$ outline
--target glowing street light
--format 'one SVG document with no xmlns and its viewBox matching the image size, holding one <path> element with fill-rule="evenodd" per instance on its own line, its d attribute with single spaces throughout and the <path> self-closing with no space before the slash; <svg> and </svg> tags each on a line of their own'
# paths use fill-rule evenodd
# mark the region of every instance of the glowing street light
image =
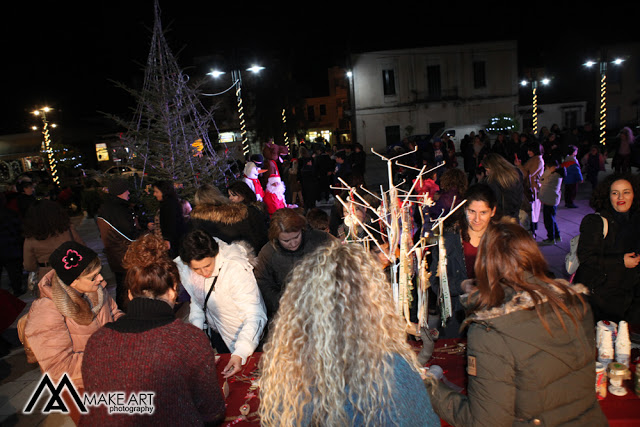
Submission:
<svg viewBox="0 0 640 427">
<path fill-rule="evenodd" d="M 606 126 L 607 120 L 606 101 L 607 79 L 607 66 L 608 62 L 620 66 L 625 60 L 621 58 L 617 58 L 611 61 L 596 61 L 590 60 L 582 64 L 588 68 L 591 68 L 598 64 L 599 65 L 600 79 L 600 118 L 599 122 L 600 128 L 600 142 L 604 147 L 606 144 Z"/>
<path fill-rule="evenodd" d="M 550 78 L 543 78 L 539 80 L 534 80 L 530 81 L 523 79 L 520 84 L 524 87 L 531 84 L 532 88 L 532 111 L 533 129 L 533 133 L 537 134 L 538 123 L 537 104 L 538 104 L 537 99 L 537 94 L 538 84 L 543 84 L 541 85 L 546 86 L 550 84 Z"/>
<path fill-rule="evenodd" d="M 57 172 L 57 166 L 56 162 L 51 145 L 51 139 L 49 131 L 49 127 L 55 127 L 55 125 L 50 125 L 47 119 L 47 113 L 51 111 L 51 108 L 47 107 L 42 107 L 44 108 L 37 109 L 32 112 L 35 116 L 40 116 L 43 122 L 44 150 L 47 155 L 50 171 L 51 169 L 52 179 L 55 184 L 59 184 L 59 178 Z M 31 128 L 35 130 L 35 126 Z"/>
</svg>

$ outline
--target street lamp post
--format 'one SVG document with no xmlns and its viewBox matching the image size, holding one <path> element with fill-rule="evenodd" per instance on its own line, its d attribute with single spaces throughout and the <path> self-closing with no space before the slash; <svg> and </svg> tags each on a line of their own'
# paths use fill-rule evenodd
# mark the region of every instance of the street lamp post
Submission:
<svg viewBox="0 0 640 427">
<path fill-rule="evenodd" d="M 527 80 L 521 80 L 521 86 L 526 86 L 531 82 L 532 90 L 532 111 L 533 129 L 533 133 L 537 135 L 538 123 L 538 119 L 537 108 L 538 104 L 537 97 L 537 93 L 538 85 L 541 84 L 545 86 L 551 82 L 548 78 L 544 78 L 539 81 L 538 80 L 534 80 L 530 82 Z"/>
<path fill-rule="evenodd" d="M 588 69 L 599 63 L 600 83 L 600 104 L 599 115 L 600 143 L 604 146 L 606 146 L 606 136 L 607 114 L 606 100 L 607 82 L 607 67 L 609 62 L 615 65 L 621 65 L 624 60 L 619 58 L 609 61 L 605 60 L 597 61 L 588 61 L 584 64 Z"/>
<path fill-rule="evenodd" d="M 231 74 L 232 78 L 232 87 L 235 87 L 235 92 L 240 126 L 240 130 L 242 142 L 242 147 L 243 155 L 247 156 L 250 150 L 248 142 L 244 109 L 241 90 L 242 90 L 242 78 L 240 70 L 232 70 Z M 254 64 L 253 66 L 246 70 L 257 74 L 265 68 Z M 226 73 L 223 71 L 213 70 L 207 74 L 215 78 L 219 77 Z"/>
<path fill-rule="evenodd" d="M 59 184 L 59 179 L 57 171 L 57 164 L 51 146 L 51 138 L 49 130 L 50 125 L 47 119 L 47 113 L 52 110 L 48 107 L 44 107 L 31 112 L 36 116 L 40 117 L 42 119 L 43 123 L 44 149 L 42 150 L 46 153 L 53 181 L 56 185 Z M 55 125 L 51 125 L 51 127 L 55 127 Z"/>
</svg>

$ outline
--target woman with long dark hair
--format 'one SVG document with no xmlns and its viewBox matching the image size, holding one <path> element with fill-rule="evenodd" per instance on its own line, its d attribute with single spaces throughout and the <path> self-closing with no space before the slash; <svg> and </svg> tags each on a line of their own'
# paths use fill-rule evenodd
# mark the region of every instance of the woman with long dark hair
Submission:
<svg viewBox="0 0 640 427">
<path fill-rule="evenodd" d="M 497 203 L 497 212 L 499 216 L 507 216 L 513 218 L 517 223 L 519 220 L 519 213 L 524 195 L 523 192 L 523 177 L 521 171 L 516 167 L 505 159 L 502 155 L 495 153 L 490 153 L 483 159 L 483 165 L 486 171 L 486 177 L 485 182 L 489 185 L 496 195 Z"/>
<path fill-rule="evenodd" d="M 215 364 L 215 355 L 207 337 L 202 330 L 175 318 L 173 308 L 176 300 L 180 279 L 176 264 L 167 256 L 163 240 L 152 234 L 145 234 L 131 244 L 124 258 L 124 263 L 127 269 L 126 282 L 130 299 L 126 315 L 96 332 L 87 343 L 82 371 L 85 382 L 85 391 L 91 394 L 117 391 L 129 393 L 144 391 L 154 391 L 153 403 L 156 410 L 151 414 L 136 415 L 124 413 L 109 413 L 106 406 L 93 407 L 81 420 L 81 425 L 137 425 L 158 423 L 162 425 L 203 425 L 221 421 L 224 416 L 224 402 L 218 381 Z"/>
<path fill-rule="evenodd" d="M 457 338 L 461 336 L 460 326 L 464 318 L 464 308 L 460 303 L 460 296 L 465 293 L 461 286 L 464 281 L 475 276 L 474 263 L 476 259 L 479 245 L 484 234 L 496 216 L 497 202 L 495 195 L 488 185 L 482 183 L 478 183 L 470 186 L 464 194 L 465 204 L 458 215 L 449 217 L 444 224 L 444 234 L 438 238 L 444 239 L 444 246 L 446 254 L 446 261 L 448 292 L 451 299 L 451 317 L 443 319 L 444 326 L 440 332 L 442 338 Z M 442 294 L 440 276 L 438 272 L 441 267 L 440 252 L 439 246 L 431 247 L 432 259 L 430 264 L 431 274 L 430 280 L 433 292 L 437 295 Z M 440 314 L 446 316 L 446 312 Z"/>
<path fill-rule="evenodd" d="M 513 222 L 504 221 L 489 227 L 479 246 L 475 264 L 475 284 L 461 300 L 468 312 L 465 322 L 468 327 L 467 353 L 468 393 L 464 396 L 440 382 L 426 381 L 436 413 L 453 426 L 571 425 L 590 426 L 608 426 L 594 392 L 595 352 L 595 334 L 591 312 L 582 295 L 587 290 L 583 285 L 571 284 L 564 280 L 553 280 L 546 275 L 547 264 L 536 243 L 526 230 Z"/>
<path fill-rule="evenodd" d="M 577 252 L 580 263 L 574 279 L 588 286 L 590 291 L 589 299 L 594 312 L 595 320 L 606 320 L 617 322 L 624 320 L 630 323 L 640 323 L 640 236 L 640 196 L 640 185 L 637 177 L 630 174 L 610 174 L 598 185 L 592 194 L 590 205 L 596 213 L 585 216 L 580 225 L 580 235 Z"/>
</svg>

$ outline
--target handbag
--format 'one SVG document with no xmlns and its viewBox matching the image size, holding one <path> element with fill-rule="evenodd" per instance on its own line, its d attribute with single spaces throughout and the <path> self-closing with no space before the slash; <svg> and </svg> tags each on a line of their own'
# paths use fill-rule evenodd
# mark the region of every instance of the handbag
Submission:
<svg viewBox="0 0 640 427">
<path fill-rule="evenodd" d="M 31 271 L 33 272 L 29 272 L 27 282 L 27 287 L 30 292 L 34 292 L 34 290 L 38 288 L 38 271 Z"/>
<path fill-rule="evenodd" d="M 578 234 L 571 239 L 570 244 L 570 249 L 569 253 L 565 257 L 565 267 L 567 272 L 572 275 L 576 272 L 579 266 L 579 260 L 577 254 L 577 249 L 580 235 Z M 608 231 L 608 223 L 607 219 L 601 216 L 603 223 L 603 239 L 606 238 Z"/>
<path fill-rule="evenodd" d="M 207 336 L 210 340 L 211 341 L 210 327 L 208 323 L 207 316 L 207 304 L 213 290 L 214 289 L 219 276 L 216 276 L 205 298 L 203 306 L 204 319 L 203 326 L 203 330 Z"/>
</svg>

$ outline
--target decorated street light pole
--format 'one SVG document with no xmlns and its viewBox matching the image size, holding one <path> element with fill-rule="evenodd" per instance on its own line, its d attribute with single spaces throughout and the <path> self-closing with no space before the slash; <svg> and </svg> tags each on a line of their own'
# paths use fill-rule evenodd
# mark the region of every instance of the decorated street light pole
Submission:
<svg viewBox="0 0 640 427">
<path fill-rule="evenodd" d="M 242 95 L 242 78 L 240 70 L 232 70 L 232 87 L 235 87 L 235 91 L 240 127 L 240 131 L 242 143 L 242 150 L 245 157 L 248 155 L 250 150 L 248 142 Z M 246 70 L 257 74 L 265 67 L 254 65 Z M 215 78 L 219 77 L 226 72 L 214 70 L 207 74 Z M 219 94 L 225 93 L 223 92 Z"/>
<path fill-rule="evenodd" d="M 52 110 L 48 107 L 44 107 L 31 112 L 36 116 L 40 117 L 43 122 L 43 137 L 44 135 L 43 150 L 42 150 L 47 156 L 48 162 L 52 177 L 53 182 L 57 185 L 59 184 L 59 179 L 57 169 L 57 164 L 53 152 L 51 145 L 51 138 L 49 129 L 50 125 L 47 119 L 47 113 Z"/>
<path fill-rule="evenodd" d="M 538 117 L 537 106 L 538 108 L 537 94 L 538 84 L 548 85 L 550 81 L 548 78 L 544 78 L 539 81 L 538 80 L 534 80 L 530 82 L 527 80 L 522 80 L 521 83 L 522 86 L 526 86 L 531 82 L 532 90 L 532 121 L 533 131 L 534 135 L 538 133 Z"/>
<path fill-rule="evenodd" d="M 588 69 L 599 63 L 600 83 L 600 98 L 599 119 L 600 143 L 604 146 L 606 146 L 606 137 L 607 115 L 606 97 L 607 87 L 607 70 L 608 62 L 617 65 L 621 65 L 624 60 L 619 58 L 612 61 L 603 60 L 601 61 L 588 61 L 584 64 Z"/>
</svg>

